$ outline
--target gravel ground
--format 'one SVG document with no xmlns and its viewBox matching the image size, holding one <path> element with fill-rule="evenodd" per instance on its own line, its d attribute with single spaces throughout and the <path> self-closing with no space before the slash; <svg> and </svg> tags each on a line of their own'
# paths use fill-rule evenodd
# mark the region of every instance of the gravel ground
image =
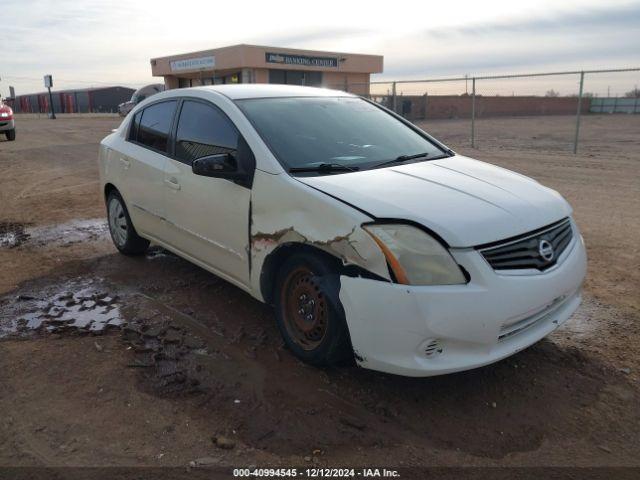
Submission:
<svg viewBox="0 0 640 480">
<path fill-rule="evenodd" d="M 468 121 L 427 122 L 426 129 L 462 153 L 524 173 L 561 192 L 572 204 L 588 248 L 589 270 L 583 306 L 563 328 L 524 352 L 491 366 L 469 372 L 428 379 L 409 379 L 348 367 L 321 370 L 302 365 L 282 346 L 271 310 L 228 283 L 162 250 L 154 248 L 143 258 L 128 258 L 117 254 L 108 237 L 97 183 L 97 142 L 120 122 L 117 117 L 17 118 L 17 141 L 0 143 L 0 324 L 0 466 L 184 466 L 190 463 L 220 466 L 434 466 L 640 466 L 640 414 L 639 361 L 640 279 L 638 239 L 640 235 L 640 116 L 586 116 L 580 155 L 569 154 L 572 123 L 568 116 L 483 120 L 479 121 L 479 150 L 468 149 Z M 87 328 L 87 318 L 99 319 Z"/>
</svg>

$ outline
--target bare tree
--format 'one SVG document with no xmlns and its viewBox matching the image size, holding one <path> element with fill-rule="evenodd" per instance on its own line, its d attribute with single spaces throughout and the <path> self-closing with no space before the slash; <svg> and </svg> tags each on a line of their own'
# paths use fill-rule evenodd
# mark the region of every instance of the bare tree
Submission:
<svg viewBox="0 0 640 480">
<path fill-rule="evenodd" d="M 630 91 L 625 93 L 625 97 L 630 98 L 640 98 L 640 89 L 636 87 L 634 89 Z"/>
<path fill-rule="evenodd" d="M 558 97 L 560 93 L 552 89 L 550 89 L 545 93 L 545 97 Z"/>
<path fill-rule="evenodd" d="M 595 94 L 591 92 L 583 92 L 582 97 L 585 98 L 594 98 L 595 96 Z M 578 94 L 576 93 L 572 93 L 565 96 L 569 97 L 578 97 Z"/>
</svg>

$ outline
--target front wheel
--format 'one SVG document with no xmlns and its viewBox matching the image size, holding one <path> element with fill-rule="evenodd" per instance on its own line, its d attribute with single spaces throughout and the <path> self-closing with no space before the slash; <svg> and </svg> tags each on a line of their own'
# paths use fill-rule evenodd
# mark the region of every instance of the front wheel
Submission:
<svg viewBox="0 0 640 480">
<path fill-rule="evenodd" d="M 330 263 L 320 256 L 309 254 L 294 254 L 284 262 L 278 274 L 276 285 L 276 317 L 279 329 L 289 349 L 299 358 L 310 365 L 329 366 L 353 357 L 349 334 L 343 310 L 337 297 L 339 288 L 331 288 L 331 282 L 338 282 L 339 277 Z"/>
<path fill-rule="evenodd" d="M 107 212 L 109 229 L 113 242 L 118 250 L 125 255 L 137 255 L 144 254 L 147 250 L 149 246 L 149 241 L 139 236 L 136 232 L 124 202 L 122 198 L 118 192 L 114 191 L 108 195 L 107 202 Z"/>
<path fill-rule="evenodd" d="M 16 137 L 16 133 L 15 129 L 11 129 L 11 130 L 6 131 L 6 137 L 8 141 L 14 141 Z"/>
</svg>

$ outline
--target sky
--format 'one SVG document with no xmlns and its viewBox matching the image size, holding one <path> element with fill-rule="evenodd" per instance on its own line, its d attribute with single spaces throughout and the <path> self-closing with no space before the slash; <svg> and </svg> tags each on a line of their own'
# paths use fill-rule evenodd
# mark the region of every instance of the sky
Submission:
<svg viewBox="0 0 640 480">
<path fill-rule="evenodd" d="M 151 76 L 149 58 L 243 43 L 298 48 L 384 55 L 384 72 L 373 79 L 379 81 L 493 74 L 631 67 L 640 67 L 640 0 L 424 1 L 291 1 L 137 0 L 130 2 L 119 0 L 0 0 L 0 94 L 6 97 L 12 84 L 18 94 L 43 90 L 43 74 L 53 74 L 55 88 L 72 88 L 114 84 L 136 87 L 158 81 Z M 563 94 L 570 94 L 578 89 L 573 77 L 540 80 L 484 83 L 486 93 L 536 92 L 553 88 Z M 600 93 L 621 94 L 640 83 L 640 72 L 588 78 L 585 90 Z M 405 93 L 418 93 L 427 90 L 449 89 L 460 94 L 460 82 L 453 85 L 403 85 Z"/>
</svg>

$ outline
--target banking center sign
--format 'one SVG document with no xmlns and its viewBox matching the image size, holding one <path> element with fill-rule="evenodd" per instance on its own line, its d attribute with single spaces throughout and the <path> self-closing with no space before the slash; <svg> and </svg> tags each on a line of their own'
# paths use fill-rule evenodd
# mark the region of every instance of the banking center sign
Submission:
<svg viewBox="0 0 640 480">
<path fill-rule="evenodd" d="M 215 66 L 215 56 L 205 56 L 207 57 L 189 58 L 190 59 L 175 60 L 170 62 L 171 71 L 199 70 L 204 69 L 213 69 Z"/>
<path fill-rule="evenodd" d="M 312 67 L 323 67 L 338 68 L 338 57 L 321 57 L 313 56 L 293 55 L 267 52 L 265 55 L 267 63 L 271 63 Z"/>
</svg>

